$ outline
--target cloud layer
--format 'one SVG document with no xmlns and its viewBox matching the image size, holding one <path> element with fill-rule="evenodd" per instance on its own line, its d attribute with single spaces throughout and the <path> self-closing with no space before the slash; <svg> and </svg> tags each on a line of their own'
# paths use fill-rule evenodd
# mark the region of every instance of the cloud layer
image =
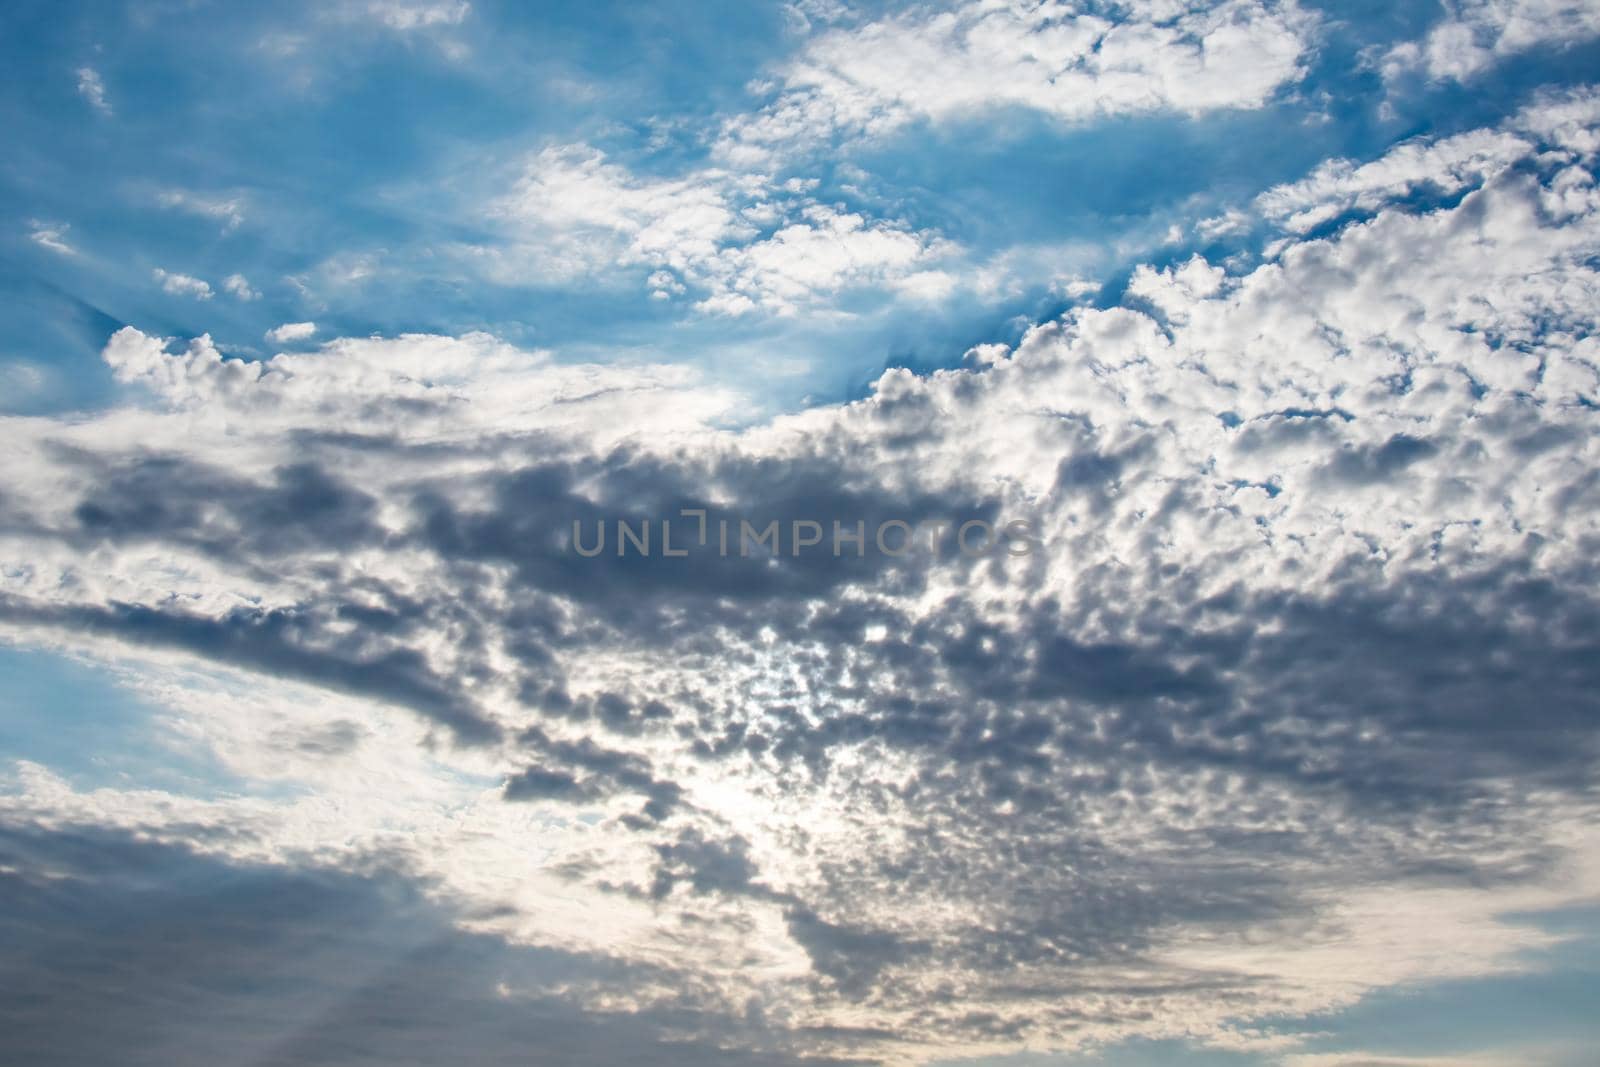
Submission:
<svg viewBox="0 0 1600 1067">
<path fill-rule="evenodd" d="M 1293 3 L 1235 0 L 1218 3 L 1154 2 L 1085 5 L 1013 2 L 915 10 L 820 32 L 777 77 L 773 101 L 757 113 L 729 120 L 717 147 L 724 158 L 745 163 L 767 160 L 772 153 L 826 144 L 836 135 L 877 137 L 916 121 L 938 122 L 1018 106 L 1077 123 L 1102 116 L 1167 110 L 1195 114 L 1217 109 L 1258 107 L 1297 76 L 1316 19 Z"/>
<path fill-rule="evenodd" d="M 1368 165 L 1332 164 L 1255 200 L 1250 218 L 1285 235 L 1236 271 L 1200 259 L 1134 271 L 1122 306 L 1074 309 L 947 372 L 887 371 L 866 398 L 738 429 L 739 400 L 680 367 L 568 363 L 482 335 L 348 339 L 258 362 L 225 357 L 206 336 L 178 345 L 127 326 L 109 339 L 103 359 L 146 402 L 80 418 L 11 418 L 0 502 L 0 622 L 10 636 L 127 661 L 172 711 L 160 728 L 221 763 L 245 788 L 190 794 L 107 785 L 83 789 L 33 763 L 15 769 L 6 848 L 63 872 L 76 909 L 91 915 L 127 875 L 88 866 L 177 865 L 229 883 L 171 981 L 227 982 L 212 961 L 240 931 L 226 909 L 280 896 L 283 878 L 315 882 L 284 922 L 315 944 L 332 923 L 357 959 L 394 940 L 382 927 L 397 908 L 421 955 L 486 983 L 484 957 L 545 961 L 510 987 L 749 1054 L 812 1053 L 889 1058 L 1081 1045 L 1140 1034 L 1278 1051 L 1296 1044 L 1259 1021 L 1335 1008 L 1385 985 L 1498 970 L 1552 937 L 1496 916 L 1584 899 L 1600 886 L 1593 817 L 1597 534 L 1597 107 L 1588 93 L 1541 98 L 1504 126 L 1401 147 Z M 539 155 L 510 207 L 726 300 L 790 302 L 866 273 L 912 269 L 929 242 L 817 206 L 736 250 L 696 240 L 747 226 L 717 181 L 637 181 L 591 153 Z M 576 554 L 571 524 L 674 519 L 686 508 L 759 521 L 1029 520 L 1039 541 L 1031 555 L 722 557 L 698 545 L 684 558 Z M 106 938 L 58 956 L 49 979 L 108 997 L 104 980 L 176 903 L 138 895 L 107 917 Z M 1206 17 L 1180 55 L 1258 45 L 1294 64 L 1290 12 L 1251 8 Z M 285 1058 L 329 1042 L 392 1042 L 364 1025 L 374 979 L 334 975 L 352 1009 L 308 1025 Z M 444 1003 L 408 976 L 387 1001 L 515 1036 L 527 1026 L 490 1002 Z M 937 40 L 974 54 L 1006 25 L 940 22 Z M 839 256 L 817 274 L 787 267 L 784 252 L 824 234 Z M 26 933 L 40 888 L 8 874 Z M 1265 81 L 1216 93 L 1247 103 L 1270 89 Z"/>
</svg>

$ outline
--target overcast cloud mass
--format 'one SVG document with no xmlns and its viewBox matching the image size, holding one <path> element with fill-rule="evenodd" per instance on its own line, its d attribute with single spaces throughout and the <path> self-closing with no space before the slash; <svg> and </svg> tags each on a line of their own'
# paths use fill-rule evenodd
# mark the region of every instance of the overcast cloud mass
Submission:
<svg viewBox="0 0 1600 1067">
<path fill-rule="evenodd" d="M 0 1060 L 37 1065 L 519 1064 L 1256 1065 L 1282 1067 L 1575 1067 L 1593 1062 L 1600 997 L 1600 4 L 1559 0 L 1343 5 L 1261 0 L 536 6 L 427 0 L 240 6 L 131 0 L 112 4 L 9 3 L 1 16 L 0 465 Z M 745 552 L 740 520 L 780 538 Z"/>
</svg>

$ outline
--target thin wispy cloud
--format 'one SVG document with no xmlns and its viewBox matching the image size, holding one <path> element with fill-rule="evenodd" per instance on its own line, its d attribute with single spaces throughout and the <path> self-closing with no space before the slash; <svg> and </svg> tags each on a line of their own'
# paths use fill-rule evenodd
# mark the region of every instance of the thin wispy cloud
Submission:
<svg viewBox="0 0 1600 1067">
<path fill-rule="evenodd" d="M 78 94 L 101 114 L 109 116 L 112 111 L 101 75 L 92 67 L 84 66 L 76 70 Z"/>
<path fill-rule="evenodd" d="M 68 243 L 66 234 L 70 227 L 64 224 L 51 224 L 34 220 L 30 225 L 28 236 L 33 243 L 60 255 L 73 256 L 77 255 L 77 249 Z"/>
<path fill-rule="evenodd" d="M 439 26 L 454 26 L 466 19 L 472 7 L 466 0 L 368 0 L 361 8 L 367 16 L 376 19 L 392 29 L 403 31 Z"/>
<path fill-rule="evenodd" d="M 223 232 L 229 232 L 238 228 L 245 221 L 243 197 L 208 197 L 181 190 L 168 190 L 159 194 L 158 201 L 164 207 L 218 221 L 221 225 Z"/>
</svg>

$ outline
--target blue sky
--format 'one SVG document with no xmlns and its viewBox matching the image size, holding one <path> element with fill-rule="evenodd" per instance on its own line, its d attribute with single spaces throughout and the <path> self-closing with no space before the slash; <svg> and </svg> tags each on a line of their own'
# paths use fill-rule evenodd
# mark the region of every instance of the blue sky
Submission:
<svg viewBox="0 0 1600 1067">
<path fill-rule="evenodd" d="M 936 3 L 533 4 L 408 0 L 259 5 L 11 2 L 0 26 L 0 790 L 0 890 L 11 903 L 0 987 L 46 989 L 37 1003 L 0 997 L 0 1046 L 35 1063 L 95 1063 L 137 1037 L 157 1063 L 210 1062 L 231 1040 L 251 1062 L 513 1062 L 543 1040 L 559 1062 L 1188 1063 L 1318 1067 L 1579 1064 L 1594 1046 L 1596 683 L 1600 236 L 1600 7 L 1590 0 L 1321 4 L 1283 0 Z M 578 557 L 571 524 L 673 520 L 685 507 L 785 524 L 777 559 Z M 793 522 L 1003 522 L 1025 521 L 1031 553 L 803 554 Z M 153 967 L 149 922 L 184 941 L 168 984 L 131 995 L 107 976 Z M 318 977 L 295 948 L 321 938 L 343 962 Z M 254 987 L 217 962 L 243 951 L 273 977 Z M 387 992 L 410 1009 L 383 1025 L 368 1004 Z"/>
</svg>

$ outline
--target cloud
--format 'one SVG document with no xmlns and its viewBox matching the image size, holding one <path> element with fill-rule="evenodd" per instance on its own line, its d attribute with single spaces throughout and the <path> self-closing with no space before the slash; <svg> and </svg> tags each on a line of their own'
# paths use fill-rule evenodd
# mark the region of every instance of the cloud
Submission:
<svg viewBox="0 0 1600 1067">
<path fill-rule="evenodd" d="M 50 224 L 35 220 L 30 223 L 29 239 L 42 247 L 61 255 L 74 256 L 78 254 L 77 249 L 68 244 L 65 238 L 66 232 L 70 227 L 64 224 Z"/>
<path fill-rule="evenodd" d="M 1600 121 L 1600 92 L 1586 87 L 1558 92 L 1542 91 L 1498 128 L 1482 128 L 1443 138 L 1416 137 L 1389 148 L 1380 157 L 1364 163 L 1347 159 L 1326 160 L 1304 178 L 1272 187 L 1257 195 L 1246 211 L 1236 207 L 1196 224 L 1195 230 L 1204 240 L 1250 232 L 1256 222 L 1265 222 L 1277 231 L 1302 236 L 1374 216 L 1382 209 L 1400 204 L 1447 204 L 1524 164 L 1542 148 L 1560 153 L 1570 162 L 1591 162 L 1600 146 L 1592 132 Z M 1567 169 L 1561 178 L 1565 188 L 1582 182 L 1582 170 Z"/>
<path fill-rule="evenodd" d="M 1596 762 L 1595 584 L 1600 196 L 1589 164 L 1597 124 L 1586 96 L 1544 97 L 1502 126 L 1317 171 L 1260 201 L 1282 243 L 1238 270 L 1200 259 L 1135 268 L 1119 306 L 1076 306 L 950 371 L 886 371 L 865 398 L 730 430 L 742 403 L 681 367 L 577 363 L 481 335 L 345 338 L 259 362 L 225 358 L 208 336 L 181 346 L 127 326 L 105 344 L 105 364 L 145 401 L 84 416 L 11 420 L 0 500 L 0 630 L 126 664 L 167 710 L 151 731 L 211 755 L 246 785 L 210 791 L 72 783 L 40 766 L 18 766 L 4 806 L 12 823 L 135 835 L 149 848 L 187 841 L 230 870 L 368 872 L 379 854 L 458 909 L 448 923 L 485 939 L 627 968 L 584 985 L 588 1007 L 624 1005 L 652 1027 L 681 990 L 704 1017 L 739 1018 L 719 1047 L 915 1061 L 940 1054 L 1083 1048 L 1131 1036 L 1247 1045 L 1263 1020 L 1333 1011 L 1381 988 L 1518 970 L 1561 935 L 1507 917 L 1591 899 L 1600 887 L 1591 793 Z M 868 223 L 796 191 L 759 225 L 735 183 L 643 179 L 593 155 L 555 154 L 524 189 L 526 216 L 716 294 L 798 301 L 822 286 L 920 273 L 913 232 Z M 572 523 L 677 519 L 686 508 L 765 521 L 915 522 L 926 547 L 938 520 L 1027 518 L 1038 549 L 1026 555 L 721 555 L 689 534 L 685 557 L 575 554 Z"/>
<path fill-rule="evenodd" d="M 243 197 L 212 198 L 181 190 L 168 190 L 159 194 L 158 201 L 164 207 L 220 221 L 224 233 L 234 231 L 244 220 Z"/>
<path fill-rule="evenodd" d="M 252 301 L 260 298 L 261 294 L 251 286 L 246 277 L 241 274 L 235 273 L 225 278 L 223 282 L 223 290 L 243 301 Z"/>
<path fill-rule="evenodd" d="M 189 849 L 93 827 L 0 824 L 0 882 L 6 950 L 0 962 L 7 989 L 33 989 L 35 998 L 0 997 L 8 1052 L 40 1065 L 109 1062 L 185 1067 L 246 1058 L 252 1061 L 434 1063 L 455 1058 L 468 1033 L 475 1063 L 525 1063 L 530 1047 L 570 1064 L 606 1064 L 634 1060 L 665 1064 L 798 1064 L 800 1058 L 771 1049 L 745 1054 L 727 1049 L 752 1029 L 749 1022 L 698 1002 L 692 989 L 642 1005 L 585 1003 L 602 983 L 654 986 L 666 979 L 657 969 L 556 951 L 508 946 L 495 937 L 464 931 L 452 902 L 430 899 L 382 854 L 371 856 L 361 871 L 228 863 Z"/>
<path fill-rule="evenodd" d="M 119 380 L 147 387 L 179 410 L 220 405 L 243 418 L 270 421 L 269 434 L 314 426 L 325 416 L 358 418 L 366 432 L 432 437 L 473 436 L 520 428 L 528 432 L 567 427 L 605 445 L 635 433 L 695 426 L 727 412 L 734 399 L 721 389 L 694 388 L 695 374 L 688 369 L 666 366 L 595 366 L 554 364 L 548 353 L 520 350 L 479 332 L 458 338 L 407 334 L 393 339 L 339 338 L 314 353 L 281 354 L 260 363 L 224 358 L 207 335 L 194 339 L 182 353 L 167 352 L 170 343 L 128 326 L 112 336 L 102 355 Z M 627 410 L 630 425 L 607 427 L 600 411 Z"/>
<path fill-rule="evenodd" d="M 471 11 L 471 5 L 465 0 L 367 0 L 361 7 L 364 14 L 395 30 L 406 31 L 461 24 Z"/>
<path fill-rule="evenodd" d="M 0 380 L 9 396 L 15 399 L 32 397 L 44 391 L 51 382 L 54 376 L 49 369 L 35 364 L 8 360 L 0 363 Z"/>
<path fill-rule="evenodd" d="M 210 300 L 214 293 L 206 281 L 187 275 L 168 271 L 156 267 L 153 271 L 153 278 L 160 283 L 164 292 L 174 295 L 191 296 L 201 300 Z"/>
<path fill-rule="evenodd" d="M 297 322 L 282 324 L 267 331 L 264 336 L 267 341 L 276 344 L 307 340 L 318 331 L 315 322 Z"/>
<path fill-rule="evenodd" d="M 918 8 L 863 24 L 830 28 L 815 38 L 778 74 L 775 98 L 757 113 L 729 119 L 716 147 L 721 157 L 743 165 L 764 163 L 776 153 L 825 146 L 835 137 L 878 137 L 917 121 L 943 122 L 1008 107 L 1030 109 L 1073 123 L 1110 115 L 1164 111 L 1197 114 L 1221 108 L 1257 108 L 1298 77 L 1316 20 L 1293 3 L 1228 0 L 1220 3 L 1176 5 L 1162 2 L 1119 4 L 1113 12 L 1051 4 L 1005 3 L 963 6 L 952 10 Z"/>
<path fill-rule="evenodd" d="M 897 288 L 918 287 L 912 278 L 922 278 L 922 291 L 926 294 L 929 272 L 917 270 L 923 263 L 941 258 L 953 248 L 936 235 L 922 234 L 881 222 L 870 222 L 860 214 L 822 205 L 804 207 L 799 218 L 754 243 L 722 250 L 712 261 L 691 266 L 687 276 L 697 281 L 703 271 L 712 291 L 698 306 L 708 311 L 738 315 L 761 307 L 789 313 L 817 296 L 863 286 L 889 285 Z"/>
<path fill-rule="evenodd" d="M 614 261 L 686 266 L 691 262 L 713 259 L 724 241 L 753 232 L 738 216 L 723 183 L 726 175 L 714 172 L 677 179 L 640 179 L 587 145 L 548 147 L 529 160 L 512 193 L 494 208 L 498 218 L 532 227 L 535 234 L 552 238 L 545 254 L 552 260 L 546 271 L 573 276 Z"/>
<path fill-rule="evenodd" d="M 1488 1052 L 1442 1057 L 1432 1056 L 1392 1055 L 1355 1051 L 1319 1053 L 1298 1053 L 1283 1057 L 1282 1067 L 1511 1067 L 1516 1064 L 1529 1062 L 1526 1051 L 1518 1050 L 1516 1054 Z"/>
<path fill-rule="evenodd" d="M 1478 130 L 1434 142 L 1415 141 L 1402 144 L 1371 163 L 1358 166 L 1346 160 L 1329 161 L 1304 180 L 1272 188 L 1259 196 L 1254 204 L 1262 214 L 1292 232 L 1304 233 L 1353 209 L 1369 212 L 1421 187 L 1432 190 L 1438 195 L 1451 195 L 1481 183 L 1487 175 L 1502 171 L 1527 155 L 1531 146 L 1527 141 L 1507 131 Z"/>
<path fill-rule="evenodd" d="M 530 160 L 513 193 L 496 206 L 495 217 L 511 225 L 517 243 L 509 254 L 484 253 L 502 282 L 528 282 L 544 277 L 570 278 L 617 267 L 647 270 L 653 293 L 667 299 L 693 288 L 700 311 L 739 316 L 756 310 L 788 315 L 818 299 L 848 290 L 904 287 L 928 265 L 955 252 L 955 246 L 938 235 L 818 202 L 807 194 L 813 183 L 795 180 L 775 185 L 758 176 L 709 169 L 670 179 L 637 176 L 588 146 L 547 147 Z"/>
<path fill-rule="evenodd" d="M 108 116 L 112 114 L 112 109 L 108 101 L 105 86 L 99 73 L 93 68 L 85 66 L 76 69 L 78 93 L 98 112 Z"/>
<path fill-rule="evenodd" d="M 1383 72 L 1388 81 L 1409 70 L 1424 69 L 1430 78 L 1463 81 L 1476 77 L 1502 58 L 1541 47 L 1568 47 L 1600 34 L 1600 9 L 1588 0 L 1467 0 L 1448 6 L 1448 16 L 1436 25 L 1423 41 L 1399 44 L 1384 59 Z"/>
</svg>

